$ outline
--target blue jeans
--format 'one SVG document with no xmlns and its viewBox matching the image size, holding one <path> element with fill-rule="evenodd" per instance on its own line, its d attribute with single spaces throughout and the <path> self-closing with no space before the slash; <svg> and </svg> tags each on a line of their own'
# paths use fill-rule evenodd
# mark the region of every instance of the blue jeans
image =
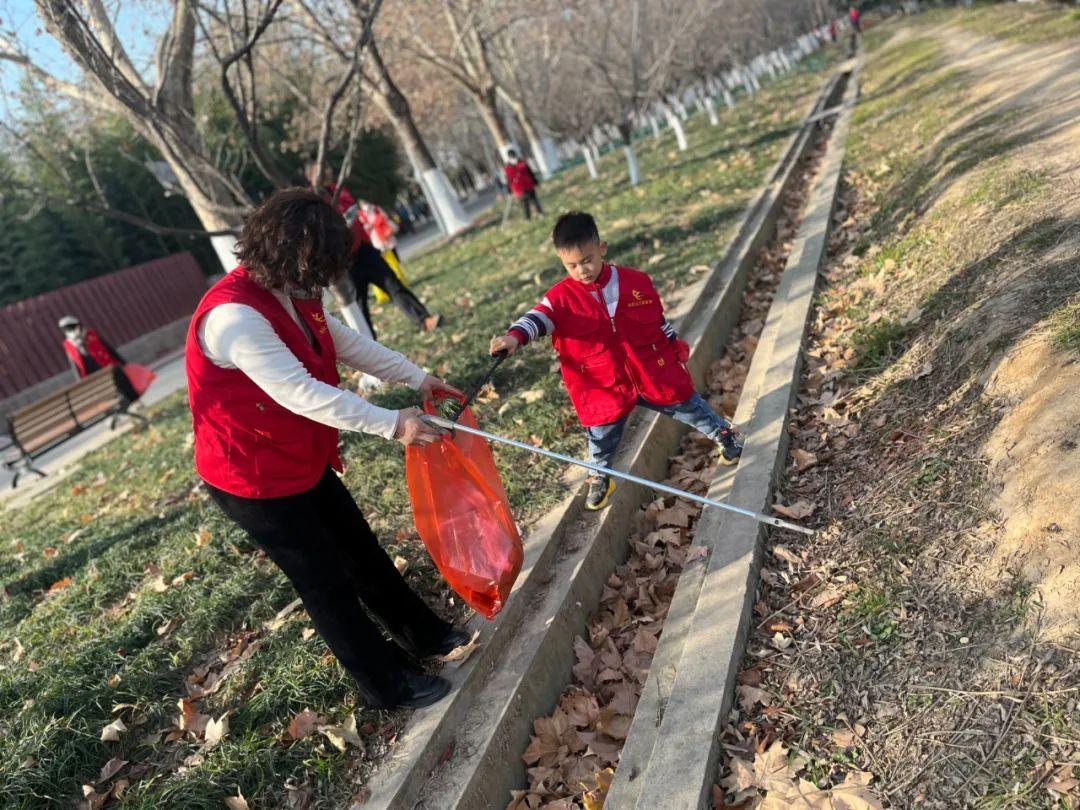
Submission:
<svg viewBox="0 0 1080 810">
<path fill-rule="evenodd" d="M 720 432 L 730 427 L 729 423 L 712 409 L 706 400 L 698 393 L 694 393 L 691 397 L 683 402 L 668 406 L 656 405 L 639 398 L 638 405 L 665 415 L 684 423 L 697 430 L 710 438 L 718 441 Z M 610 424 L 586 428 L 591 459 L 595 465 L 608 467 L 617 449 L 623 435 L 628 417 Z"/>
</svg>

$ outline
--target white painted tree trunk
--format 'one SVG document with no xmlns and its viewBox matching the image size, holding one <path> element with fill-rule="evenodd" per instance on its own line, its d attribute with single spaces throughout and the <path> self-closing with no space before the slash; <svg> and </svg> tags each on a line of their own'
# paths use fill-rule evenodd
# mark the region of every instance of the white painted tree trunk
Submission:
<svg viewBox="0 0 1080 810">
<path fill-rule="evenodd" d="M 539 141 L 529 140 L 529 150 L 532 158 L 543 179 L 550 179 L 552 171 L 548 164 L 548 156 L 545 152 L 542 145 Z"/>
<path fill-rule="evenodd" d="M 629 144 L 625 144 L 623 148 L 625 153 L 628 166 L 630 185 L 635 186 L 639 185 L 640 179 L 639 168 L 633 146 Z"/>
<path fill-rule="evenodd" d="M 735 105 L 734 99 L 730 91 L 726 87 L 722 89 L 722 94 L 725 104 L 729 109 L 733 109 Z"/>
<path fill-rule="evenodd" d="M 549 136 L 542 136 L 540 144 L 540 151 L 545 155 L 549 173 L 553 174 L 561 168 L 561 159 L 559 155 L 559 151 L 553 139 Z"/>
<path fill-rule="evenodd" d="M 720 123 L 713 97 L 706 95 L 705 98 L 704 104 L 709 117 L 710 123 L 712 126 L 716 126 Z"/>
<path fill-rule="evenodd" d="M 679 150 L 684 151 L 688 149 L 688 144 L 682 122 L 677 114 L 676 115 L 670 106 L 665 105 L 664 109 L 668 123 L 675 133 L 676 138 Z"/>
<path fill-rule="evenodd" d="M 225 272 L 230 272 L 237 264 L 235 253 L 237 239 L 233 236 L 227 234 L 210 237 L 211 244 Z"/>
<path fill-rule="evenodd" d="M 453 235 L 468 227 L 472 223 L 442 170 L 438 168 L 426 170 L 421 175 L 421 185 L 444 234 Z"/>
<path fill-rule="evenodd" d="M 599 175 L 597 170 L 596 163 L 589 144 L 582 144 L 581 150 L 584 157 L 589 174 L 592 179 L 598 179 Z"/>
<path fill-rule="evenodd" d="M 654 139 L 660 139 L 661 133 L 658 119 L 656 115 L 651 112 L 648 116 L 648 121 L 651 128 Z"/>
</svg>

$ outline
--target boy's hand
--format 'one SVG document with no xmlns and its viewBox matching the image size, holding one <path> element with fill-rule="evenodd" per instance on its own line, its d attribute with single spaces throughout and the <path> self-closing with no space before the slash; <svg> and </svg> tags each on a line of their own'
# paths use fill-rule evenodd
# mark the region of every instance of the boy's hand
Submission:
<svg viewBox="0 0 1080 810">
<path fill-rule="evenodd" d="M 674 340 L 678 361 L 684 364 L 688 362 L 690 357 L 690 348 L 688 343 L 681 339 Z"/>
<path fill-rule="evenodd" d="M 518 348 L 520 344 L 517 338 L 512 335 L 503 335 L 492 338 L 489 349 L 489 353 L 494 356 L 501 352 L 506 352 L 507 355 L 512 355 Z"/>
</svg>

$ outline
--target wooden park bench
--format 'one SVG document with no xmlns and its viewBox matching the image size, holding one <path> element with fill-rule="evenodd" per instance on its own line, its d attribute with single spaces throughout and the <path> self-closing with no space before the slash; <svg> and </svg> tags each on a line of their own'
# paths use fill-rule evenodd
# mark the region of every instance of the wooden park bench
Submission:
<svg viewBox="0 0 1080 810">
<path fill-rule="evenodd" d="M 29 472 L 45 478 L 45 473 L 32 464 L 36 458 L 105 419 L 110 419 L 110 429 L 114 429 L 120 416 L 128 416 L 146 422 L 146 417 L 127 411 L 131 404 L 121 393 L 117 386 L 114 368 L 110 366 L 99 370 L 72 384 L 12 413 L 7 419 L 7 436 L 0 435 L 0 453 L 7 451 L 3 459 L 4 466 L 15 473 L 11 488 L 16 487 L 21 476 Z"/>
</svg>

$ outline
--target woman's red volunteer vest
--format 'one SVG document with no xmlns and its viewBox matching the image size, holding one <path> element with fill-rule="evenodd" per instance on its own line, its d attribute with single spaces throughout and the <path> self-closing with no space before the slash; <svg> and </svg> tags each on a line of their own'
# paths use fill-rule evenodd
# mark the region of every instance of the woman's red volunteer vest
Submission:
<svg viewBox="0 0 1080 810">
<path fill-rule="evenodd" d="M 536 184 L 531 172 L 526 161 L 522 159 L 516 163 L 506 165 L 504 169 L 510 191 L 515 196 L 523 196 L 536 188 Z"/>
<path fill-rule="evenodd" d="M 119 364 L 119 360 L 111 354 L 94 330 L 87 329 L 84 341 L 87 353 L 101 368 Z M 63 348 L 78 370 L 81 378 L 88 374 L 84 357 L 72 341 L 65 339 L 63 343 Z"/>
<path fill-rule="evenodd" d="M 248 498 L 272 498 L 303 493 L 316 485 L 329 465 L 340 471 L 337 430 L 292 412 L 277 404 L 241 370 L 219 368 L 205 356 L 197 339 L 199 324 L 209 310 L 225 302 L 249 305 L 266 318 L 289 350 L 300 360 L 314 378 L 335 386 L 339 383 L 334 346 L 320 300 L 292 299 L 295 307 L 316 340 L 317 348 L 273 294 L 254 281 L 243 268 L 236 268 L 207 292 L 195 311 L 188 332 L 185 351 L 190 404 L 193 416 L 195 465 L 199 475 L 212 486 L 235 495 Z"/>
<path fill-rule="evenodd" d="M 614 318 L 608 316 L 601 290 L 610 278 L 611 268 L 606 264 L 596 284 L 585 285 L 569 277 L 553 287 L 547 296 L 557 321 L 552 343 L 559 356 L 562 375 L 572 402 L 583 425 L 589 427 L 613 423 L 629 415 L 640 397 L 656 405 L 670 405 L 685 401 L 695 393 L 693 381 L 685 367 L 678 361 L 675 346 L 662 330 L 664 315 L 659 297 L 648 275 L 632 268 L 618 267 L 619 299 Z"/>
</svg>

